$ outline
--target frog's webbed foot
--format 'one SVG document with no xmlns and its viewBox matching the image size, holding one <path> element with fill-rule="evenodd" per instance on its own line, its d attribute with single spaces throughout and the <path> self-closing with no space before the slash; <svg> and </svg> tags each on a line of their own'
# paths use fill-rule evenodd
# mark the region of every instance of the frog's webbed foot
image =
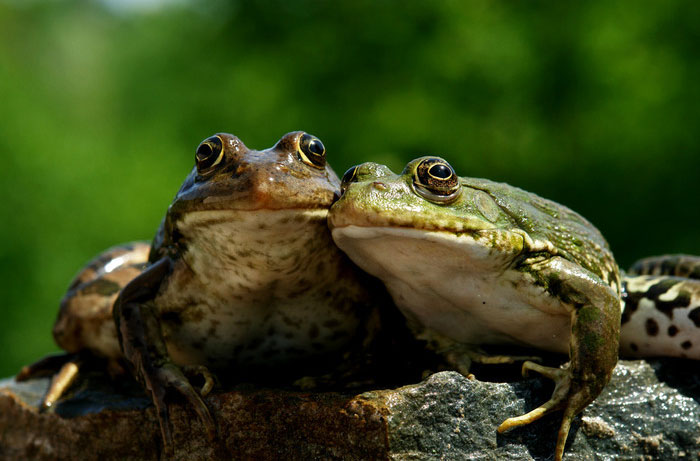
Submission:
<svg viewBox="0 0 700 461">
<path fill-rule="evenodd" d="M 152 393 L 152 399 L 156 408 L 162 437 L 164 442 L 164 450 L 167 456 L 172 456 L 174 444 L 168 406 L 165 399 L 168 390 L 173 389 L 180 393 L 190 405 L 194 408 L 203 424 L 210 440 L 216 438 L 216 426 L 213 418 L 207 406 L 198 393 L 194 389 L 181 369 L 173 363 L 169 362 L 151 370 L 148 374 L 144 369 L 142 374 L 147 388 Z M 205 383 L 202 389 L 202 396 L 210 391 L 214 381 L 213 376 L 205 367 L 186 367 L 188 373 L 200 374 L 204 377 Z"/>
<path fill-rule="evenodd" d="M 529 424 L 554 411 L 563 409 L 564 413 L 558 434 L 555 452 L 555 460 L 560 461 L 562 458 L 571 423 L 576 415 L 588 405 L 598 393 L 584 384 L 571 379 L 571 372 L 569 368 L 555 368 L 547 367 L 531 362 L 524 362 L 522 370 L 523 376 L 527 376 L 529 371 L 534 371 L 539 373 L 555 382 L 555 388 L 551 398 L 541 406 L 523 415 L 506 419 L 498 428 L 498 432 L 502 433 L 516 427 Z"/>
</svg>

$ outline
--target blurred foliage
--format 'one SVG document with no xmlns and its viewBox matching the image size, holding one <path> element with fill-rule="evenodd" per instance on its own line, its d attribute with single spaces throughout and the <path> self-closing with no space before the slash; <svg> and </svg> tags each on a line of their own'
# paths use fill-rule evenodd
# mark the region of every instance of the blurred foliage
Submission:
<svg viewBox="0 0 700 461">
<path fill-rule="evenodd" d="M 74 273 L 98 251 L 121 241 L 151 238 L 168 204 L 192 164 L 194 149 L 200 140 L 218 131 L 234 132 L 251 148 L 267 148 L 287 131 L 306 130 L 322 138 L 338 174 L 357 162 L 375 160 L 400 170 L 408 159 L 431 153 L 444 155 L 462 175 L 505 181 L 566 204 L 586 216 L 604 232 L 623 266 L 642 256 L 665 252 L 700 253 L 698 196 L 700 99 L 700 2 L 629 2 L 600 0 L 586 2 L 396 1 L 392 0 L 215 2 L 159 2 L 166 6 L 144 10 L 119 8 L 119 2 L 51 0 L 25 2 L 0 0 L 0 154 L 3 162 L 0 211 L 0 350 L 0 376 L 12 375 L 20 366 L 54 349 L 50 332 L 60 298 Z"/>
</svg>

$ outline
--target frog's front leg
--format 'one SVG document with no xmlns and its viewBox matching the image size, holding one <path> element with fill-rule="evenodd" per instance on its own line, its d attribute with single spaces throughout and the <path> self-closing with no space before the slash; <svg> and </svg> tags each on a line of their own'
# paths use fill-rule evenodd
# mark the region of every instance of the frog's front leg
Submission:
<svg viewBox="0 0 700 461">
<path fill-rule="evenodd" d="M 499 432 L 530 423 L 553 411 L 563 409 L 564 413 L 557 440 L 554 460 L 561 461 L 572 419 L 598 396 L 610 379 L 618 358 L 620 319 L 620 299 L 616 291 L 598 277 L 575 264 L 555 256 L 542 264 L 535 273 L 539 280 L 555 298 L 561 299 L 571 311 L 570 364 L 560 369 L 546 367 L 529 362 L 523 363 L 523 374 L 533 370 L 555 381 L 555 389 L 550 400 L 541 406 L 524 415 L 507 419 L 498 428 Z"/>
<path fill-rule="evenodd" d="M 172 262 L 169 257 L 165 257 L 152 265 L 125 287 L 120 294 L 114 306 L 114 316 L 121 348 L 135 375 L 151 394 L 158 416 L 166 454 L 172 455 L 173 446 L 172 431 L 168 409 L 165 399 L 168 389 L 175 389 L 195 408 L 211 439 L 216 435 L 216 427 L 208 408 L 200 396 L 193 388 L 181 369 L 170 360 L 154 306 L 152 302 L 164 277 L 171 271 Z M 205 376 L 204 394 L 211 388 L 211 375 L 202 366 L 196 370 Z"/>
</svg>

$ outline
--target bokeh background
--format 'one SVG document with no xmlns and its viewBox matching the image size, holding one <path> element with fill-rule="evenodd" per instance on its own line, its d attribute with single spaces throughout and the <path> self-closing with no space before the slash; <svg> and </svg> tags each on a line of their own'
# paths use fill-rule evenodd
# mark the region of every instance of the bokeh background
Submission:
<svg viewBox="0 0 700 461">
<path fill-rule="evenodd" d="M 410 158 L 431 153 L 444 155 L 462 175 L 505 181 L 567 205 L 585 215 L 603 231 L 623 267 L 642 256 L 667 252 L 700 253 L 700 135 L 700 1 L 634 2 L 599 0 L 585 2 L 401 1 L 154 1 L 0 0 L 0 377 L 14 374 L 20 366 L 56 349 L 49 334 L 62 294 L 79 267 L 101 250 L 118 242 L 151 238 L 167 206 L 193 163 L 194 149 L 201 140 L 218 131 L 234 132 L 251 148 L 267 148 L 287 131 L 306 130 L 323 139 L 336 172 L 372 159 L 399 171 Z"/>
</svg>

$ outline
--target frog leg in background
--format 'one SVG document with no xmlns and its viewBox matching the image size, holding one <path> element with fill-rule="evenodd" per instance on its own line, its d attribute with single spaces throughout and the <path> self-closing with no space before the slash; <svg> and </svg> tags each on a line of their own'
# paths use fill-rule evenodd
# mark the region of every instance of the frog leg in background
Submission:
<svg viewBox="0 0 700 461">
<path fill-rule="evenodd" d="M 23 367 L 14 379 L 19 382 L 47 376 L 52 376 L 51 383 L 41 402 L 40 409 L 44 411 L 52 407 L 53 405 L 70 386 L 75 380 L 82 362 L 80 354 L 71 353 L 49 355 L 29 365 Z"/>
<path fill-rule="evenodd" d="M 166 456 L 172 456 L 174 446 L 168 408 L 165 399 L 168 390 L 173 389 L 180 393 L 194 408 L 205 427 L 211 440 L 216 436 L 216 426 L 208 408 L 200 396 L 193 388 L 181 369 L 170 360 L 159 324 L 151 303 L 159 288 L 162 280 L 171 270 L 172 262 L 169 257 L 164 257 L 149 267 L 122 290 L 114 306 L 114 317 L 121 348 L 135 375 L 151 394 L 158 416 Z M 196 371 L 204 375 L 205 379 L 204 391 L 209 391 L 212 382 L 211 375 L 204 367 L 197 367 Z"/>
<path fill-rule="evenodd" d="M 626 273 L 634 275 L 665 275 L 682 277 L 695 280 L 700 279 L 700 256 L 680 254 L 673 254 L 669 255 L 654 256 L 641 259 L 635 262 Z"/>
<path fill-rule="evenodd" d="M 523 367 L 524 376 L 529 371 L 535 371 L 553 380 L 555 384 L 553 395 L 546 403 L 524 415 L 506 419 L 498 428 L 499 433 L 530 423 L 554 411 L 563 409 L 564 413 L 558 434 L 554 461 L 561 461 L 571 423 L 574 417 L 598 396 L 610 379 L 618 357 L 620 314 L 620 300 L 616 293 L 596 275 L 565 259 L 556 256 L 538 264 L 537 270 L 532 272 L 539 284 L 546 287 L 550 294 L 564 301 L 571 311 L 570 363 L 561 369 L 542 366 L 531 362 L 524 362 Z"/>
<path fill-rule="evenodd" d="M 700 360 L 700 342 L 698 333 L 700 326 L 700 279 L 667 275 L 634 275 L 624 274 L 622 299 L 625 307 L 622 315 L 621 326 L 620 353 L 625 357 L 680 357 Z"/>
<path fill-rule="evenodd" d="M 51 407 L 67 390 L 79 375 L 79 371 L 89 366 L 97 366 L 100 370 L 107 369 L 112 377 L 124 373 L 112 313 L 112 307 L 119 291 L 141 272 L 148 259 L 151 244 L 137 241 L 111 247 L 93 258 L 74 278 L 61 302 L 58 316 L 53 331 L 55 341 L 66 353 L 49 355 L 28 366 L 23 367 L 16 377 L 17 382 L 48 376 L 52 376 L 52 382 L 42 401 L 40 408 L 45 410 Z"/>
</svg>

